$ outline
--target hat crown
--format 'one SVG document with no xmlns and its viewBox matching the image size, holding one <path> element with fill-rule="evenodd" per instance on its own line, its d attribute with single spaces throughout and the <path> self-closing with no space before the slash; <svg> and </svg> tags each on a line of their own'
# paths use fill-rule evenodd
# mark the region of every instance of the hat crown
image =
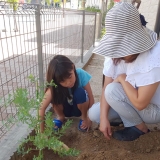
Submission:
<svg viewBox="0 0 160 160">
<path fill-rule="evenodd" d="M 143 27 L 140 20 L 140 16 L 137 9 L 131 4 L 124 2 L 120 2 L 122 3 L 117 3 L 108 13 L 107 12 L 105 24 L 106 22 L 106 33 L 101 40 L 99 45 L 93 50 L 93 53 L 95 53 L 107 56 L 113 58 L 118 58 L 145 52 L 146 51 L 150 49 L 156 44 L 157 40 L 157 35 L 155 32 Z"/>
<path fill-rule="evenodd" d="M 142 28 L 142 27 L 138 10 L 131 4 L 129 3 L 122 2 L 118 4 L 117 4 L 108 12 L 106 16 L 105 23 L 107 34 L 113 34 L 115 32 L 125 33 L 126 32 L 130 32 L 136 29 Z"/>
</svg>

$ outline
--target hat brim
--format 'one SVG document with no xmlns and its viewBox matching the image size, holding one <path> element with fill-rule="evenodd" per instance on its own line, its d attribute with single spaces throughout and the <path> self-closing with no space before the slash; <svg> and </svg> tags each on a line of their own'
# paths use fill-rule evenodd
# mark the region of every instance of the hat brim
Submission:
<svg viewBox="0 0 160 160">
<path fill-rule="evenodd" d="M 94 53 L 106 56 L 113 58 L 117 58 L 124 57 L 135 54 L 142 53 L 150 49 L 156 44 L 157 40 L 157 35 L 155 32 L 143 27 L 136 30 L 135 30 L 126 34 L 107 34 L 107 32 L 101 40 L 100 43 L 93 51 L 93 53 Z"/>
</svg>

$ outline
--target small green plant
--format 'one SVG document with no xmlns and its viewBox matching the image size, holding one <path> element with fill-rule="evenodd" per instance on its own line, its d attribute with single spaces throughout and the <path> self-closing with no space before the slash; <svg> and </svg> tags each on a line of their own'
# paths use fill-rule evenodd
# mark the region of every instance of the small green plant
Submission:
<svg viewBox="0 0 160 160">
<path fill-rule="evenodd" d="M 114 5 L 114 0 L 111 0 L 109 5 L 108 6 L 107 11 L 109 11 Z"/>
<path fill-rule="evenodd" d="M 9 126 L 14 123 L 21 122 L 25 124 L 27 124 L 30 129 L 35 130 L 35 135 L 31 136 L 29 134 L 28 138 L 24 139 L 19 147 L 18 152 L 24 155 L 24 154 L 28 153 L 33 150 L 37 150 L 39 154 L 38 155 L 38 156 L 33 158 L 33 160 L 43 160 L 43 149 L 46 148 L 51 149 L 55 152 L 59 154 L 61 156 L 77 156 L 79 153 L 79 151 L 70 148 L 61 141 L 60 142 L 60 137 L 64 134 L 67 128 L 69 128 L 69 127 L 72 122 L 72 120 L 68 120 L 62 127 L 61 129 L 57 131 L 53 131 L 53 125 L 52 114 L 51 112 L 47 112 L 45 118 L 45 128 L 44 133 L 40 132 L 40 122 L 41 124 L 39 113 L 38 115 L 39 108 L 44 97 L 44 92 L 42 89 L 43 87 L 38 86 L 38 82 L 34 77 L 33 75 L 30 75 L 29 78 L 32 83 L 35 84 L 36 88 L 36 95 L 29 99 L 29 95 L 27 89 L 20 88 L 15 91 L 13 95 L 10 95 L 8 99 L 8 103 L 4 105 L 8 106 L 8 104 L 12 103 L 16 106 L 17 112 L 17 113 L 15 118 L 9 118 L 6 126 L 10 127 Z M 33 144 L 33 148 L 26 148 L 25 149 L 24 144 L 28 142 L 30 142 Z M 57 87 L 53 80 L 51 83 L 46 83 L 46 86 L 52 86 Z M 33 114 L 36 113 L 38 114 Z"/>
<path fill-rule="evenodd" d="M 103 29 L 102 27 L 101 34 L 100 38 L 101 38 L 105 35 L 106 31 L 106 30 L 105 26 Z"/>
<path fill-rule="evenodd" d="M 89 7 L 85 8 L 86 11 L 91 12 L 101 12 L 101 10 L 95 6 L 87 6 Z"/>
<path fill-rule="evenodd" d="M 100 38 L 101 38 L 105 35 L 106 31 L 106 30 L 104 26 L 105 26 L 105 20 L 107 12 L 114 6 L 114 2 L 115 1 L 111 0 L 108 6 L 107 11 L 103 13 L 102 18 L 102 26 L 103 28 L 101 30 L 101 34 Z"/>
<path fill-rule="evenodd" d="M 107 12 L 114 6 L 114 2 L 115 1 L 111 0 L 108 6 L 107 11 L 103 13 L 102 18 L 102 26 L 105 26 L 105 19 Z"/>
<path fill-rule="evenodd" d="M 17 11 L 19 4 L 18 5 L 18 0 L 7 0 L 7 1 L 12 9 L 14 10 L 12 11 Z"/>
</svg>

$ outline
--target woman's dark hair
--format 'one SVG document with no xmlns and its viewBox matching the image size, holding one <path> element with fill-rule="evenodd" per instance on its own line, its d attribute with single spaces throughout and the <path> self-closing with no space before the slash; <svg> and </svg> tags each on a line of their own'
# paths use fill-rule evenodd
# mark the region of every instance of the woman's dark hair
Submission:
<svg viewBox="0 0 160 160">
<path fill-rule="evenodd" d="M 114 65 L 118 65 L 116 64 L 120 63 L 121 60 L 123 60 L 127 63 L 130 63 L 134 61 L 135 59 L 136 61 L 137 56 L 138 58 L 139 52 L 138 54 L 134 54 L 129 56 L 130 57 L 125 60 L 124 57 L 118 58 L 112 58 Z"/>
<path fill-rule="evenodd" d="M 77 75 L 74 63 L 68 58 L 66 56 L 60 55 L 56 55 L 50 62 L 48 68 L 47 74 L 47 78 L 46 78 L 48 83 L 49 83 L 53 80 L 57 87 L 51 86 L 47 86 L 46 91 L 49 87 L 51 89 L 51 93 L 53 98 L 51 102 L 51 103 L 56 105 L 63 104 L 63 103 L 67 97 L 71 99 L 68 88 L 64 87 L 61 84 L 60 86 L 60 82 L 62 82 L 66 79 L 70 77 L 71 73 L 71 72 L 74 68 L 74 71 L 76 79 L 74 86 L 71 89 L 73 93 L 78 86 L 78 75 Z"/>
<path fill-rule="evenodd" d="M 118 65 L 116 64 L 120 63 L 121 59 L 122 58 L 112 58 L 114 65 Z"/>
</svg>

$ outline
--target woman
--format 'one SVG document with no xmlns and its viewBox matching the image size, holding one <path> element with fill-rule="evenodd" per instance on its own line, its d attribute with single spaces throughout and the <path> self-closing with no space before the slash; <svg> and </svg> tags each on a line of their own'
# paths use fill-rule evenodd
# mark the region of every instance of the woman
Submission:
<svg viewBox="0 0 160 160">
<path fill-rule="evenodd" d="M 149 123 L 152 124 L 160 122 L 160 58 L 160 43 L 157 39 L 157 36 L 155 32 L 148 30 L 148 32 L 145 30 L 140 21 L 139 14 L 137 10 L 133 5 L 128 3 L 123 2 L 117 4 L 107 13 L 106 20 L 106 28 L 107 32 L 101 41 L 100 44 L 93 52 L 99 54 L 113 58 L 118 61 L 122 59 L 128 64 L 126 74 L 122 74 L 117 77 L 114 82 L 107 85 L 104 95 L 106 100 L 112 109 L 116 111 L 122 120 L 125 128 L 122 130 L 117 131 L 113 133 L 113 138 L 123 141 L 132 141 L 149 132 L 149 131 L 145 123 Z M 104 135 L 111 136 L 111 130 L 108 131 L 108 125 L 104 123 L 102 118 L 100 129 Z"/>
</svg>

